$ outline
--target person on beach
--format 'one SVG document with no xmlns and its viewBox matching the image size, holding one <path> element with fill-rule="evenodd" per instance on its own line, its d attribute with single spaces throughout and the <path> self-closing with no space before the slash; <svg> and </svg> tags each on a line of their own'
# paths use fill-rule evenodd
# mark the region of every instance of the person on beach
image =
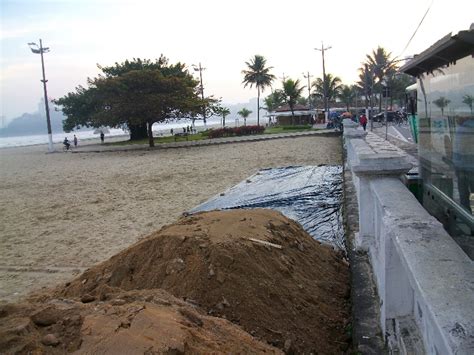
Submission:
<svg viewBox="0 0 474 355">
<path fill-rule="evenodd" d="M 101 143 L 104 143 L 104 140 L 105 136 L 102 130 L 100 134 Z"/>
<path fill-rule="evenodd" d="M 75 134 L 73 140 L 74 144 L 74 147 L 77 147 L 78 141 L 78 140 Z"/>
<path fill-rule="evenodd" d="M 367 122 L 367 118 L 364 113 L 360 117 L 359 122 L 361 126 L 362 126 L 364 131 L 366 130 Z"/>
<path fill-rule="evenodd" d="M 64 146 L 65 146 L 66 150 L 69 150 L 70 146 L 70 142 L 69 142 L 67 137 L 66 136 L 63 142 Z"/>
</svg>

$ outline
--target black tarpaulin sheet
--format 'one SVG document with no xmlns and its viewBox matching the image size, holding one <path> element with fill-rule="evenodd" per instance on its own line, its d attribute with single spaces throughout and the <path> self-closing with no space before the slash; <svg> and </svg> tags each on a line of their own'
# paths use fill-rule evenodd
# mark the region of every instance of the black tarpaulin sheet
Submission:
<svg viewBox="0 0 474 355">
<path fill-rule="evenodd" d="M 340 249 L 344 249 L 344 234 L 342 224 L 341 204 L 342 200 L 342 166 L 291 166 L 279 168 L 266 169 L 261 171 L 223 193 L 212 198 L 191 210 L 190 213 L 202 211 L 244 208 L 267 208 L 279 211 L 287 217 L 299 222 L 310 235 L 317 240 L 334 246 Z"/>
</svg>

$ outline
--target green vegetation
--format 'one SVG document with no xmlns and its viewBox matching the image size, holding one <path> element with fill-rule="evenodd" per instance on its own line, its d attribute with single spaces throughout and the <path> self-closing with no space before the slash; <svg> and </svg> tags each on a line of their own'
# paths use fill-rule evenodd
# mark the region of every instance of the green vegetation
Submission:
<svg viewBox="0 0 474 355">
<path fill-rule="evenodd" d="M 287 126 L 275 126 L 267 128 L 265 130 L 264 134 L 270 134 L 287 133 L 291 133 L 295 132 L 306 131 L 316 130 L 318 129 L 313 129 L 311 125 L 291 125 Z"/>
<path fill-rule="evenodd" d="M 319 129 L 313 129 L 311 125 L 298 125 L 294 126 L 291 125 L 287 126 L 275 126 L 266 128 L 263 134 L 270 134 L 291 133 L 305 131 L 311 131 Z M 154 140 L 156 144 L 179 142 L 186 141 L 186 137 L 180 136 L 175 140 L 175 136 L 166 136 L 162 137 L 156 137 Z M 148 139 L 146 138 L 145 139 L 130 141 L 122 141 L 106 143 L 104 144 L 110 146 L 115 146 L 134 145 L 136 144 L 143 145 L 148 143 Z M 212 130 L 208 130 L 193 134 L 188 135 L 188 141 L 196 141 L 209 139 L 209 132 Z"/>
<path fill-rule="evenodd" d="M 295 81 L 292 79 L 288 79 L 283 82 L 283 98 L 284 102 L 288 105 L 291 111 L 292 115 L 291 122 L 293 126 L 294 123 L 294 108 L 298 100 L 301 96 L 304 86 L 301 88 L 299 78 Z"/>
<path fill-rule="evenodd" d="M 154 139 L 151 127 L 155 122 L 164 122 L 170 117 L 193 117 L 203 111 L 203 106 L 207 109 L 217 109 L 217 100 L 210 98 L 201 98 L 199 82 L 195 80 L 183 63 L 169 64 L 167 57 L 162 56 L 155 61 L 136 59 L 109 67 L 99 67 L 103 73 L 96 78 L 88 79 L 88 88 L 80 86 L 74 91 L 54 101 L 67 117 L 64 123 L 64 130 L 69 131 L 80 126 L 97 127 L 103 126 L 118 127 L 125 125 L 132 131 L 131 139 L 134 138 L 133 127 L 139 127 L 146 132 L 150 146 L 154 146 Z"/>
</svg>

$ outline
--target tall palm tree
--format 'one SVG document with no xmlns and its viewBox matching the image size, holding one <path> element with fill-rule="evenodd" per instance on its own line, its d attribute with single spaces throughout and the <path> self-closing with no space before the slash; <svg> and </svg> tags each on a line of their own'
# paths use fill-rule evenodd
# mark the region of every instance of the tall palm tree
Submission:
<svg viewBox="0 0 474 355">
<path fill-rule="evenodd" d="M 354 99 L 355 95 L 354 89 L 350 86 L 346 85 L 341 85 L 341 88 L 338 97 L 346 106 L 346 110 L 349 111 L 351 105 Z"/>
<path fill-rule="evenodd" d="M 265 88 L 269 87 L 275 78 L 275 76 L 269 72 L 273 67 L 266 67 L 266 60 L 263 56 L 259 55 L 255 55 L 250 61 L 245 63 L 247 66 L 247 70 L 242 70 L 242 74 L 244 74 L 244 81 L 243 79 L 244 88 L 250 85 L 250 89 L 255 85 L 257 89 L 257 125 L 259 125 L 260 98 L 260 92 L 263 92 Z"/>
<path fill-rule="evenodd" d="M 374 83 L 374 77 L 373 73 L 371 69 L 366 62 L 359 70 L 359 80 L 357 83 L 357 85 L 363 93 L 365 97 L 365 105 L 366 109 L 372 106 L 372 98 Z"/>
<path fill-rule="evenodd" d="M 391 57 L 391 53 L 386 51 L 383 47 L 378 46 L 376 50 L 373 50 L 371 55 L 369 54 L 366 55 L 367 63 L 371 69 L 372 72 L 378 81 L 376 83 L 379 90 L 379 109 L 381 112 L 382 106 L 382 89 L 383 91 L 382 83 L 385 77 L 391 70 L 393 71 L 396 67 L 395 63 Z"/>
<path fill-rule="evenodd" d="M 325 76 L 324 81 L 322 78 L 318 78 L 311 84 L 315 88 L 314 92 L 315 96 L 324 98 L 324 94 L 326 91 L 326 97 L 329 102 L 334 100 L 338 96 L 341 89 L 341 79 L 338 77 L 328 73 Z"/>
<path fill-rule="evenodd" d="M 239 114 L 244 120 L 244 126 L 246 126 L 246 120 L 248 116 L 253 112 L 247 109 L 248 108 L 244 108 L 237 112 L 238 116 Z"/>
<path fill-rule="evenodd" d="M 294 107 L 301 96 L 305 86 L 300 87 L 300 83 L 299 78 L 295 81 L 291 79 L 286 79 L 288 80 L 283 81 L 283 94 L 284 102 L 289 105 L 290 109 L 292 113 L 292 120 L 291 124 L 294 125 Z"/>
</svg>

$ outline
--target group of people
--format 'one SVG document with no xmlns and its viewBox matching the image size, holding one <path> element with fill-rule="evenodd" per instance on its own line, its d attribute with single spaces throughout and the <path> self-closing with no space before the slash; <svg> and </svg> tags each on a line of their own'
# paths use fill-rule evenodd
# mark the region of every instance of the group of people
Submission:
<svg viewBox="0 0 474 355">
<path fill-rule="evenodd" d="M 65 145 L 66 150 L 69 150 L 71 145 L 71 144 L 68 139 L 66 136 L 63 142 L 64 147 Z M 77 147 L 78 143 L 78 140 L 75 134 L 73 140 L 74 147 Z"/>
<path fill-rule="evenodd" d="M 66 150 L 69 150 L 71 146 L 71 142 L 69 141 L 67 137 L 65 137 L 63 141 L 63 145 L 64 145 Z M 76 136 L 77 135 L 74 135 L 73 140 L 74 148 L 76 148 L 78 144 L 78 140 Z M 104 143 L 105 136 L 103 132 L 101 130 L 100 135 L 101 143 Z"/>
</svg>

